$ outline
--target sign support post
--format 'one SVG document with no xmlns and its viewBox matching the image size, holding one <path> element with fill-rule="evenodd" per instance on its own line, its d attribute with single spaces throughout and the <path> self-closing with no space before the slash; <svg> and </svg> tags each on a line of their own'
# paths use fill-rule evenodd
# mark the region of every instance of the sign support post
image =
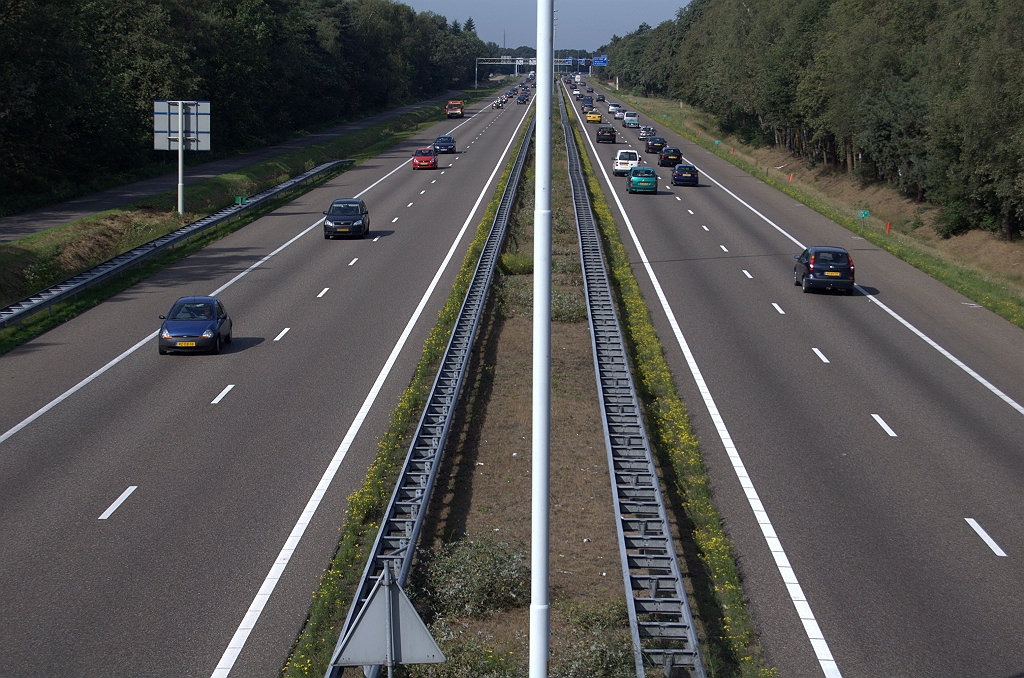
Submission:
<svg viewBox="0 0 1024 678">
<path fill-rule="evenodd" d="M 154 150 L 178 151 L 177 213 L 184 217 L 184 151 L 210 151 L 210 101 L 155 100 L 154 105 Z"/>
</svg>

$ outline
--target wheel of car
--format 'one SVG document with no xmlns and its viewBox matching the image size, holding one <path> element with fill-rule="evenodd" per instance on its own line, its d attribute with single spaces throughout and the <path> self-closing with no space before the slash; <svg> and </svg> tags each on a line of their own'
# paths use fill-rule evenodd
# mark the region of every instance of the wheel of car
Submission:
<svg viewBox="0 0 1024 678">
<path fill-rule="evenodd" d="M 802 281 L 802 292 L 807 294 L 810 290 L 810 285 L 806 276 L 803 276 Z"/>
<path fill-rule="evenodd" d="M 362 238 L 366 239 L 369 235 L 369 230 L 368 225 L 364 230 L 362 234 Z"/>
<path fill-rule="evenodd" d="M 798 286 L 802 285 L 797 272 L 794 268 L 793 275 L 793 282 L 794 286 Z"/>
<path fill-rule="evenodd" d="M 845 294 L 848 296 L 853 296 L 855 291 L 856 290 L 852 287 L 845 289 Z"/>
<path fill-rule="evenodd" d="M 324 238 L 329 240 L 332 237 L 327 233 L 325 231 L 324 236 Z"/>
<path fill-rule="evenodd" d="M 215 341 L 212 349 L 211 350 L 211 354 L 219 354 L 221 349 L 221 342 L 219 334 L 215 337 Z"/>
<path fill-rule="evenodd" d="M 229 331 L 229 332 L 225 339 L 225 344 L 231 344 L 232 342 L 232 331 Z"/>
<path fill-rule="evenodd" d="M 159 349 L 158 347 L 158 351 L 159 355 L 167 355 L 168 352 L 162 349 Z"/>
</svg>

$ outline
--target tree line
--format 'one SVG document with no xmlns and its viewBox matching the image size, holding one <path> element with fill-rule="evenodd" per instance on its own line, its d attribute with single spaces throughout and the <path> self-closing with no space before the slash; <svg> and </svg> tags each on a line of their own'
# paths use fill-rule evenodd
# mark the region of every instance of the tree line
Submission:
<svg viewBox="0 0 1024 678">
<path fill-rule="evenodd" d="M 916 200 L 940 204 L 939 230 L 946 237 L 975 227 L 1000 232 L 1009 240 L 1018 236 L 1024 216 L 1024 15 L 1018 0 L 692 0 L 676 17 L 653 28 L 645 25 L 597 50 L 609 54 L 608 74 L 632 90 L 687 101 L 718 116 L 724 129 L 754 143 L 782 146 L 811 163 L 824 163 L 869 182 L 886 181 Z"/>
<path fill-rule="evenodd" d="M 473 83 L 475 57 L 490 55 L 496 46 L 480 41 L 471 18 L 463 25 L 431 12 L 418 12 L 394 0 L 0 0 L 0 195 L 45 194 L 59 184 L 124 173 L 172 154 L 152 151 L 152 101 L 158 99 L 211 99 L 211 137 L 215 150 L 227 151 L 256 146 L 366 111 L 376 110 Z"/>
</svg>

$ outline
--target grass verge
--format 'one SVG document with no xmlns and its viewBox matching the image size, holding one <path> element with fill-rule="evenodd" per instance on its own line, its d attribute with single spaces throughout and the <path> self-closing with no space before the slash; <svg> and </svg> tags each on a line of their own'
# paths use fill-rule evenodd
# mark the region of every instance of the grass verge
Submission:
<svg viewBox="0 0 1024 678">
<path fill-rule="evenodd" d="M 79 220 L 0 246 L 0 306 L 6 306 L 220 209 L 232 203 L 235 195 L 251 195 L 334 158 L 353 157 L 357 164 L 377 155 L 443 119 L 443 110 L 435 105 L 426 107 L 316 146 L 305 148 L 190 186 L 187 193 L 186 216 L 183 220 L 175 215 L 176 192 L 169 192 Z M 242 227 L 332 178 L 344 170 L 340 170 L 240 218 L 230 224 L 209 231 L 186 244 L 147 261 L 141 268 L 83 292 L 77 299 L 53 306 L 48 312 L 35 314 L 16 326 L 0 329 L 0 355 L 66 321 L 106 299 Z M 483 99 L 487 94 L 473 95 Z"/>
<path fill-rule="evenodd" d="M 468 249 L 445 305 L 427 339 L 412 379 L 392 413 L 387 431 L 379 441 L 376 459 L 369 469 L 362 487 L 350 495 L 338 547 L 313 594 L 309 615 L 281 672 L 286 677 L 323 676 L 326 671 L 355 589 L 360 579 L 406 452 L 411 431 L 419 419 L 435 374 L 447 344 L 499 205 L 501 195 L 508 181 L 514 161 L 514 154 L 508 162 L 486 211 L 479 221 L 476 234 Z M 513 148 L 517 149 L 528 126 L 527 120 Z"/>
<path fill-rule="evenodd" d="M 800 183 L 790 183 L 784 173 L 762 168 L 732 151 L 741 151 L 741 141 L 730 139 L 728 145 L 714 138 L 719 133 L 714 117 L 691 108 L 677 110 L 674 102 L 629 95 L 635 104 L 664 125 L 737 167 L 920 270 L 1019 327 L 1024 328 L 1024 298 L 1003 280 L 922 249 L 907 237 L 902 226 L 888 234 L 884 232 L 883 220 L 874 219 L 866 220 L 853 216 L 856 207 L 837 207 L 801 188 Z"/>
<path fill-rule="evenodd" d="M 610 208 L 587 154 L 580 152 L 594 213 L 602 239 L 610 277 L 616 296 L 649 432 L 663 472 L 669 500 L 682 510 L 689 525 L 679 524 L 685 542 L 687 527 L 707 577 L 690 570 L 698 614 L 703 625 L 702 653 L 709 676 L 735 675 L 764 678 L 776 676 L 776 670 L 765 665 L 743 594 L 732 545 L 723 530 L 720 517 L 713 504 L 710 483 L 696 437 L 691 427 L 686 408 L 675 387 L 669 367 Z M 572 124 L 578 147 L 586 148 L 577 124 Z"/>
</svg>

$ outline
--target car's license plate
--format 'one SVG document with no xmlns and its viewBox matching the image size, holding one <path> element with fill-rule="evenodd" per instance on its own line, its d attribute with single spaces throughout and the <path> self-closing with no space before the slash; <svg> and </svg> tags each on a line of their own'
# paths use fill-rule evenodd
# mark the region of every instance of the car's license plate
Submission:
<svg viewBox="0 0 1024 678">
<path fill-rule="evenodd" d="M 836 271 L 826 271 L 825 274 L 828 277 L 838 277 L 842 274 L 841 273 Z"/>
<path fill-rule="evenodd" d="M 197 343 L 193 342 L 188 342 L 180 341 L 175 344 L 179 347 L 195 347 Z"/>
<path fill-rule="evenodd" d="M 689 173 L 685 173 L 681 176 L 687 177 L 691 177 L 693 175 Z"/>
<path fill-rule="evenodd" d="M 349 228 L 345 227 L 341 228 L 337 228 L 338 232 L 342 232 L 346 233 L 349 232 Z"/>
</svg>

